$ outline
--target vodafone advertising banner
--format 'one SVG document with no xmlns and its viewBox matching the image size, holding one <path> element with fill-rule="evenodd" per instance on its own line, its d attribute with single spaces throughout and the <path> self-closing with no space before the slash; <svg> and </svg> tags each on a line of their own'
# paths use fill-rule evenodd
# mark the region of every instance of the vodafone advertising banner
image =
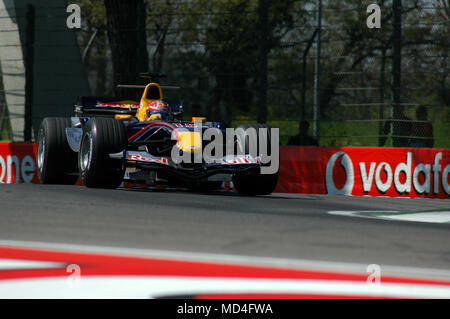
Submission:
<svg viewBox="0 0 450 319">
<path fill-rule="evenodd" d="M 362 148 L 346 147 L 342 148 L 328 147 L 295 147 L 288 146 L 280 148 L 280 177 L 276 192 L 291 193 L 322 194 L 369 195 L 373 196 L 450 198 L 450 150 L 440 149 L 373 148 Z M 0 183 L 38 183 L 36 157 L 36 143 L 0 143 Z"/>
<path fill-rule="evenodd" d="M 37 168 L 36 161 L 36 144 L 28 143 L 0 143 L 0 183 L 6 183 L 10 184 L 15 183 L 39 183 L 36 168 Z"/>
<path fill-rule="evenodd" d="M 365 195 L 378 196 L 411 197 L 450 198 L 450 150 L 440 149 L 378 148 L 363 147 L 359 148 L 347 147 L 340 148 L 330 147 L 282 147 L 280 151 L 280 180 L 276 192 L 320 194 L 340 194 L 360 196 Z"/>
</svg>

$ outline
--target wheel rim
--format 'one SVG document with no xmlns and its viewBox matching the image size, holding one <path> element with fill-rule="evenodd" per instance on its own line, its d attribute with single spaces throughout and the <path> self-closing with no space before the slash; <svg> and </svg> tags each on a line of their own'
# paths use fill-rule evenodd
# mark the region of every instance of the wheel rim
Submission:
<svg viewBox="0 0 450 319">
<path fill-rule="evenodd" d="M 81 171 L 85 171 L 89 165 L 90 161 L 91 161 L 92 149 L 92 141 L 90 135 L 91 134 L 85 134 L 83 138 L 81 145 L 80 154 L 80 165 Z"/>
<path fill-rule="evenodd" d="M 38 150 L 37 163 L 38 161 L 38 169 L 41 173 L 42 172 L 44 164 L 45 153 L 46 145 L 46 140 L 45 133 L 44 135 L 42 130 L 41 130 L 39 135 Z"/>
</svg>

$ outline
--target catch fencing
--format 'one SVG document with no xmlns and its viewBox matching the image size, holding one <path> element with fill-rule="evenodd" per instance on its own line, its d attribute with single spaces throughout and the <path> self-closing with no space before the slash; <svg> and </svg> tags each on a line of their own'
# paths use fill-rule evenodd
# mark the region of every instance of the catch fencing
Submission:
<svg viewBox="0 0 450 319">
<path fill-rule="evenodd" d="M 374 1 L 327 0 L 295 1 L 242 0 L 236 1 L 176 0 L 172 1 L 142 1 L 145 6 L 145 22 L 137 32 L 145 31 L 145 53 L 136 63 L 146 71 L 163 72 L 169 74 L 165 84 L 177 84 L 183 88 L 178 91 L 168 91 L 168 96 L 183 100 L 186 120 L 195 115 L 223 121 L 229 126 L 263 121 L 280 128 L 280 141 L 282 145 L 313 145 L 342 147 L 349 146 L 450 148 L 450 73 L 448 59 L 450 43 L 450 12 L 448 0 L 376 1 L 380 7 L 380 28 L 369 28 L 367 21 L 371 14 L 367 9 Z M 82 60 L 79 71 L 87 75 L 91 94 L 103 96 L 114 95 L 112 54 L 108 38 L 108 23 L 103 1 L 84 1 L 73 1 L 81 6 L 82 28 L 69 31 L 76 34 L 79 54 Z M 37 19 L 64 19 L 67 15 L 64 6 L 53 6 L 48 16 L 40 17 L 45 8 L 36 11 Z M 5 102 L 0 93 L 0 124 L 3 130 L 3 138 L 8 139 L 8 120 L 10 116 L 5 108 Z M 71 103 L 74 95 L 73 88 L 57 88 Z M 71 45 L 48 41 L 35 46 L 52 46 L 57 50 Z M 18 18 L 27 19 L 27 10 L 21 10 Z M 62 31 L 47 29 L 49 37 Z M 43 112 L 33 112 L 32 117 L 41 118 Z M 49 74 L 58 74 L 62 71 L 49 69 Z M 126 62 L 127 56 L 121 56 L 122 62 Z M 0 35 L 9 30 L 2 30 L 0 23 Z M 46 114 L 55 109 L 47 108 Z M 42 103 L 35 98 L 34 103 Z"/>
</svg>

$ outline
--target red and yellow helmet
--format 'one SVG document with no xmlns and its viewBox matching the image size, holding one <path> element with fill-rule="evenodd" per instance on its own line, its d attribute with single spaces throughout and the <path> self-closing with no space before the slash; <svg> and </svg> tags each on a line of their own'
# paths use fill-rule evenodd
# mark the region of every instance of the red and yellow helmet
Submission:
<svg viewBox="0 0 450 319">
<path fill-rule="evenodd" d="M 170 107 L 168 103 L 162 100 L 157 100 L 151 102 L 147 104 L 147 108 L 145 118 L 146 121 L 159 120 L 169 120 L 170 116 Z"/>
</svg>

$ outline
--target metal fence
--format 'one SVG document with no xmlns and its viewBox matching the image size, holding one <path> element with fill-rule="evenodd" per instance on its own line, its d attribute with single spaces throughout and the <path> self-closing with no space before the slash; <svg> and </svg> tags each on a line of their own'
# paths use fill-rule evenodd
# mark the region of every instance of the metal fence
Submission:
<svg viewBox="0 0 450 319">
<path fill-rule="evenodd" d="M 186 119 L 193 115 L 206 116 L 213 120 L 222 120 L 232 126 L 254 122 L 266 122 L 280 129 L 281 145 L 361 146 L 402 146 L 450 148 L 450 91 L 448 58 L 450 43 L 450 13 L 448 0 L 380 1 L 321 0 L 299 1 L 238 0 L 234 1 L 178 0 L 171 1 L 154 0 L 145 2 L 146 62 L 150 71 L 168 73 L 166 84 L 179 84 L 183 89 L 167 93 L 183 101 Z M 99 95 L 114 95 L 112 56 L 107 34 L 108 25 L 103 1 L 73 1 L 81 5 L 82 29 L 75 31 L 92 93 Z M 381 28 L 367 27 L 367 7 L 376 1 L 381 10 Z M 1 124 L 7 115 L 0 112 Z"/>
</svg>

